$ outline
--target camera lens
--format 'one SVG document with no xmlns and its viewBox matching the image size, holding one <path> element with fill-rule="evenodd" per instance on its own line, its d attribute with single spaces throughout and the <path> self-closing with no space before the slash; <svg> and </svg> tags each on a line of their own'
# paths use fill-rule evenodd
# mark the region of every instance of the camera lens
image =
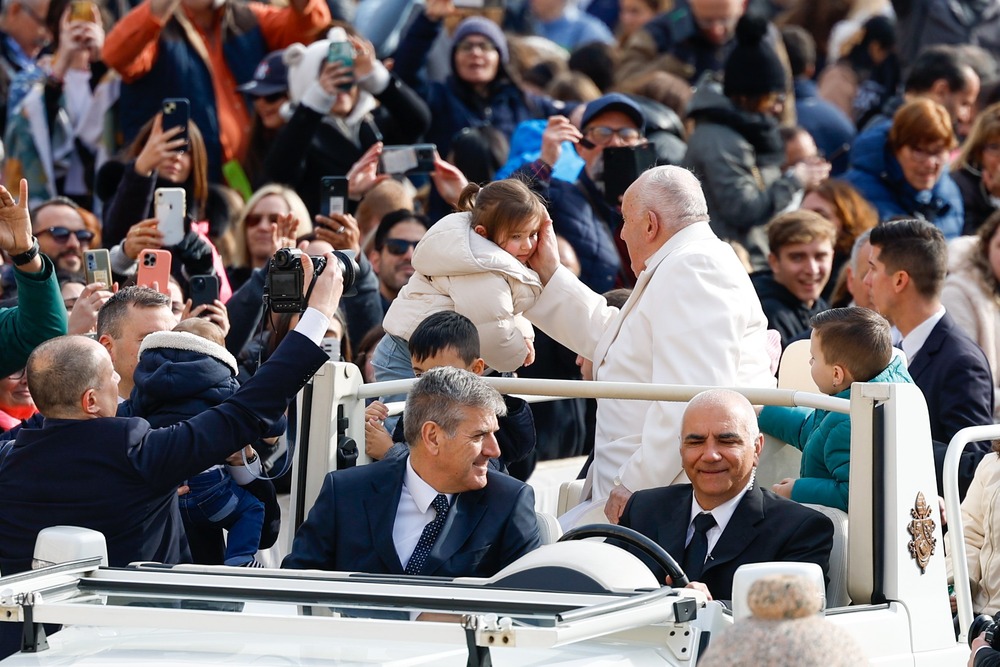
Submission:
<svg viewBox="0 0 1000 667">
<path fill-rule="evenodd" d="M 355 284 L 360 269 L 353 255 L 343 251 L 338 250 L 334 250 L 333 254 L 339 261 L 343 278 L 344 296 L 353 296 L 357 293 L 355 288 Z"/>
<path fill-rule="evenodd" d="M 283 248 L 277 251 L 274 256 L 274 263 L 277 268 L 286 268 L 291 264 L 292 255 L 289 249 Z"/>
</svg>

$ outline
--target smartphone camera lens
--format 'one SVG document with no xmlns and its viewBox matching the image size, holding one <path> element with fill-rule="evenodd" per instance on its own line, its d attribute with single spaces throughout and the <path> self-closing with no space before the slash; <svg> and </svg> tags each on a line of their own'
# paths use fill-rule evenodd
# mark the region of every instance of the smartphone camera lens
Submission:
<svg viewBox="0 0 1000 667">
<path fill-rule="evenodd" d="M 156 262 L 156 256 L 148 253 L 144 258 L 144 265 L 148 267 L 155 266 Z"/>
</svg>

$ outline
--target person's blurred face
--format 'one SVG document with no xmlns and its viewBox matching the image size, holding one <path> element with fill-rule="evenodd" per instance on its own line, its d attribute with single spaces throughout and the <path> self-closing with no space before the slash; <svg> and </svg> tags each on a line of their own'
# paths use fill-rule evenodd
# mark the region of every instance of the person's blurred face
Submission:
<svg viewBox="0 0 1000 667">
<path fill-rule="evenodd" d="M 22 369 L 0 379 L 0 409 L 16 419 L 25 419 L 34 413 L 35 407 L 28 388 L 26 372 Z"/>
<path fill-rule="evenodd" d="M 947 163 L 949 151 L 943 143 L 930 146 L 916 147 L 905 145 L 896 151 L 895 155 L 900 164 L 905 180 L 917 191 L 930 190 L 937 182 L 941 176 Z"/>
<path fill-rule="evenodd" d="M 794 137 L 785 144 L 785 163 L 784 168 L 786 169 L 799 163 L 818 158 L 818 149 L 812 136 L 807 132 L 798 132 Z"/>
<path fill-rule="evenodd" d="M 839 218 L 833 204 L 817 192 L 809 192 L 803 199 L 800 209 L 812 211 L 822 216 L 834 224 L 839 234 L 843 227 L 843 223 Z"/>
<path fill-rule="evenodd" d="M 629 36 L 639 29 L 657 15 L 644 0 L 620 0 L 619 5 L 619 27 L 622 33 L 625 37 Z"/>
<path fill-rule="evenodd" d="M 175 319 L 175 324 L 179 323 L 184 310 L 185 302 L 182 289 L 178 283 L 172 278 L 168 280 L 168 290 L 171 301 L 171 311 Z"/>
<path fill-rule="evenodd" d="M 61 285 L 60 290 L 66 310 L 69 312 L 72 310 L 83 291 L 85 286 L 79 283 L 71 282 L 67 282 Z"/>
<path fill-rule="evenodd" d="M 811 307 L 819 297 L 829 278 L 832 267 L 833 253 L 832 242 L 828 239 L 817 239 L 807 243 L 796 243 L 783 245 L 776 253 L 770 253 L 768 259 L 775 281 L 786 288 L 801 302 Z"/>
<path fill-rule="evenodd" d="M 872 303 L 869 291 L 864 281 L 869 268 L 869 261 L 872 245 L 866 242 L 858 249 L 856 266 L 848 265 L 846 286 L 856 305 L 862 307 L 877 310 Z"/>
<path fill-rule="evenodd" d="M 387 234 L 382 249 L 373 255 L 373 267 L 378 275 L 382 293 L 388 298 L 393 298 L 408 281 L 414 272 L 411 262 L 415 244 L 420 241 L 426 231 L 423 225 L 414 221 L 403 221 L 392 227 Z"/>
<path fill-rule="evenodd" d="M 186 182 L 191 172 L 191 155 L 190 151 L 172 152 L 162 160 L 157 168 L 158 175 L 162 178 L 172 183 L 179 184 Z"/>
<path fill-rule="evenodd" d="M 53 36 L 46 23 L 46 18 L 50 4 L 49 0 L 13 0 L 8 9 L 4 29 L 7 33 L 30 58 L 34 59 L 38 57 L 42 49 L 52 41 Z"/>
<path fill-rule="evenodd" d="M 1000 136 L 994 136 L 984 143 L 980 151 L 980 162 L 984 175 L 988 173 L 992 183 L 992 189 L 989 193 L 994 196 L 1000 196 Z"/>
<path fill-rule="evenodd" d="M 32 230 L 38 241 L 41 252 L 51 258 L 58 269 L 71 273 L 79 273 L 83 271 L 83 251 L 89 249 L 93 235 L 86 227 L 80 214 L 70 206 L 62 204 L 54 204 L 42 208 L 32 221 Z"/>
<path fill-rule="evenodd" d="M 961 137 L 967 136 L 975 115 L 976 102 L 980 89 L 980 79 L 972 70 L 967 70 L 966 86 L 959 90 L 946 92 L 938 101 L 945 107 L 951 118 L 957 133 Z"/>
<path fill-rule="evenodd" d="M 484 35 L 470 34 L 455 46 L 454 64 L 456 76 L 462 81 L 473 86 L 481 86 L 489 83 L 495 79 L 499 69 L 500 55 L 495 45 Z"/>
<path fill-rule="evenodd" d="M 989 240 L 988 257 L 990 267 L 997 280 L 1000 280 L 1000 229 L 997 230 Z"/>
<path fill-rule="evenodd" d="M 619 111 L 611 110 L 595 116 L 582 131 L 584 138 L 595 146 L 587 148 L 581 144 L 577 144 L 577 151 L 581 158 L 587 163 L 588 173 L 592 172 L 602 160 L 603 149 L 607 147 L 634 146 L 642 143 L 644 139 L 634 121 L 626 114 Z"/>
<path fill-rule="evenodd" d="M 708 403 L 688 407 L 683 416 L 681 435 L 681 448 L 682 466 L 693 486 L 696 497 L 703 509 L 710 510 L 733 498 L 746 487 L 757 464 L 763 441 L 762 437 L 748 430 L 748 425 L 739 413 L 723 405 Z"/>
<path fill-rule="evenodd" d="M 263 126 L 267 129 L 272 130 L 276 130 L 282 127 L 286 123 L 280 114 L 280 110 L 283 103 L 288 99 L 286 93 L 276 93 L 271 95 L 254 97 L 253 105 L 255 113 L 260 119 Z"/>
<path fill-rule="evenodd" d="M 279 194 L 264 196 L 245 217 L 245 236 L 248 252 L 254 266 L 262 266 L 270 257 L 274 251 L 273 242 L 273 234 L 271 224 L 276 223 L 279 215 L 286 214 L 290 212 L 287 202 Z"/>
<path fill-rule="evenodd" d="M 122 325 L 119 338 L 112 338 L 106 334 L 101 337 L 101 343 L 107 348 L 115 370 L 120 377 L 120 388 L 125 398 L 132 391 L 134 370 L 137 364 L 139 347 L 146 336 L 154 332 L 171 330 L 178 323 L 170 307 L 160 306 L 140 308 L 130 304 L 127 317 Z"/>
<path fill-rule="evenodd" d="M 696 24 L 703 37 L 714 45 L 722 45 L 730 41 L 734 37 L 736 25 L 744 10 L 744 0 L 689 0 L 689 5 Z"/>
<path fill-rule="evenodd" d="M 333 104 L 330 110 L 330 114 L 338 116 L 345 117 L 349 115 L 357 102 L 359 94 L 359 87 L 353 86 L 347 91 L 342 90 L 337 93 Z"/>
<path fill-rule="evenodd" d="M 627 247 L 633 273 L 637 276 L 645 269 L 645 264 L 647 260 L 657 248 L 652 247 L 647 243 L 646 234 L 650 223 L 649 212 L 641 206 L 634 189 L 637 185 L 633 184 L 626 192 L 623 199 L 622 212 L 624 220 L 620 234 Z"/>
</svg>

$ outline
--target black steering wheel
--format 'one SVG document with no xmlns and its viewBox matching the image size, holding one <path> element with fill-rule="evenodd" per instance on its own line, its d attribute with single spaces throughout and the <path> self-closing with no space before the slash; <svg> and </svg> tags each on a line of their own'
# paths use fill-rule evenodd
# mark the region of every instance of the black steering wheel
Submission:
<svg viewBox="0 0 1000 667">
<path fill-rule="evenodd" d="M 585 539 L 595 537 L 610 538 L 621 542 L 630 547 L 635 548 L 650 558 L 670 576 L 674 587 L 683 588 L 690 583 L 689 579 L 675 559 L 660 545 L 648 537 L 630 528 L 613 524 L 589 524 L 571 529 L 560 537 L 559 542 Z"/>
</svg>

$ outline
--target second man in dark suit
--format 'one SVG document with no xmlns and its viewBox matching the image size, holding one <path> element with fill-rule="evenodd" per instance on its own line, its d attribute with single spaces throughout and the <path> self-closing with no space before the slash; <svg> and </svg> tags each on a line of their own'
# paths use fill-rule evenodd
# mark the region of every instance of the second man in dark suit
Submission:
<svg viewBox="0 0 1000 667">
<path fill-rule="evenodd" d="M 690 401 L 683 415 L 680 448 L 683 468 L 691 483 L 638 491 L 629 499 L 619 524 L 632 528 L 656 541 L 680 562 L 692 583 L 690 587 L 700 589 L 716 599 L 731 600 L 733 575 L 744 564 L 774 561 L 815 562 L 827 573 L 833 541 L 833 525 L 824 515 L 759 487 L 754 482 L 754 474 L 763 443 L 753 408 L 742 394 L 726 390 L 709 390 L 698 395 Z M 666 574 L 659 570 L 658 577 L 662 580 Z"/>
</svg>

